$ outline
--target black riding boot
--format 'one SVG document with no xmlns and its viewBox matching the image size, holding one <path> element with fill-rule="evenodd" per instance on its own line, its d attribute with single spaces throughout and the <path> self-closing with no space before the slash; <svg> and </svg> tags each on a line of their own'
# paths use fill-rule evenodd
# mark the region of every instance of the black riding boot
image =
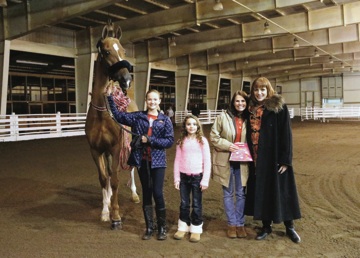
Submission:
<svg viewBox="0 0 360 258">
<path fill-rule="evenodd" d="M 286 228 L 286 234 L 294 243 L 298 243 L 301 242 L 301 239 L 297 232 L 295 230 L 294 225 L 292 220 L 288 220 L 290 221 L 284 221 L 284 224 Z"/>
<path fill-rule="evenodd" d="M 152 237 L 153 233 L 154 226 L 153 219 L 153 207 L 150 205 L 143 207 L 144 216 L 146 225 L 146 229 L 144 234 L 142 238 L 144 240 L 148 240 Z"/>
<path fill-rule="evenodd" d="M 263 220 L 262 223 L 263 225 L 261 230 L 258 234 L 257 233 L 256 240 L 264 240 L 268 235 L 272 233 L 271 221 L 265 220 Z"/>
<path fill-rule="evenodd" d="M 166 210 L 165 208 L 159 209 L 156 208 L 156 212 L 157 220 L 158 230 L 157 239 L 160 240 L 164 240 L 167 238 L 166 231 Z"/>
</svg>

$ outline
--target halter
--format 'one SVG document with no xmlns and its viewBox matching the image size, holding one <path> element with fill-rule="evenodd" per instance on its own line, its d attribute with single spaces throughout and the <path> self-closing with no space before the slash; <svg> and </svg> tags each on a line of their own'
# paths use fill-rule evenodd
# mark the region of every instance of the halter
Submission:
<svg viewBox="0 0 360 258">
<path fill-rule="evenodd" d="M 107 111 L 107 108 L 105 107 L 98 106 L 94 104 L 91 102 L 90 101 L 90 106 L 91 106 L 96 110 L 102 112 Z"/>
</svg>

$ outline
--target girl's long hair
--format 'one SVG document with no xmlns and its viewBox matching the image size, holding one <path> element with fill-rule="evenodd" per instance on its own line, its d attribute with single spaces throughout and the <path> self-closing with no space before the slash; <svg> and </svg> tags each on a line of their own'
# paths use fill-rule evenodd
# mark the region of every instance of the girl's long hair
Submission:
<svg viewBox="0 0 360 258">
<path fill-rule="evenodd" d="M 247 109 L 249 101 L 249 98 L 246 92 L 239 90 L 238 90 L 233 94 L 230 104 L 229 102 L 228 112 L 232 114 L 233 116 L 243 118 L 243 120 L 246 116 Z M 246 106 L 245 110 L 241 113 L 240 113 L 236 110 L 234 105 L 236 96 L 238 96 L 238 95 L 242 96 L 245 100 L 246 102 Z"/>
<path fill-rule="evenodd" d="M 203 144 L 203 138 L 202 140 L 203 134 L 203 132 L 201 124 L 199 118 L 191 114 L 188 114 L 184 119 L 182 123 L 181 131 L 180 133 L 180 137 L 177 142 L 177 145 L 181 145 L 179 146 L 182 147 L 184 140 L 188 135 L 188 133 L 186 129 L 186 124 L 187 120 L 191 118 L 195 120 L 197 125 L 196 138 L 200 144 Z"/>
</svg>

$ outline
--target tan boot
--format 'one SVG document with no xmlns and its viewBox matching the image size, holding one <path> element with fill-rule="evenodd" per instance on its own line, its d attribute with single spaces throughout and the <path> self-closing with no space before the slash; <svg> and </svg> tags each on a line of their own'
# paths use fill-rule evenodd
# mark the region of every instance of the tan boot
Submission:
<svg viewBox="0 0 360 258">
<path fill-rule="evenodd" d="M 236 232 L 237 238 L 244 238 L 248 235 L 247 234 L 245 230 L 245 227 L 243 226 L 238 226 L 240 227 L 236 227 Z"/>
<path fill-rule="evenodd" d="M 190 227 L 185 223 L 187 222 L 181 221 L 179 218 L 178 223 L 178 229 L 176 233 L 174 235 L 174 239 L 178 240 L 182 240 L 185 236 L 187 232 L 188 233 L 190 229 Z"/>
<path fill-rule="evenodd" d="M 181 231 L 177 231 L 174 235 L 174 239 L 178 240 L 182 240 L 186 234 L 188 232 Z"/>
<path fill-rule="evenodd" d="M 191 233 L 190 238 L 190 240 L 188 241 L 192 242 L 196 243 L 194 242 L 199 242 L 200 240 L 200 235 L 202 234 L 198 233 Z"/>
<path fill-rule="evenodd" d="M 192 224 L 190 226 L 190 233 L 191 233 L 189 241 L 195 243 L 200 241 L 200 236 L 203 232 L 203 229 L 202 228 L 203 224 L 196 226 Z"/>
<path fill-rule="evenodd" d="M 230 238 L 235 238 L 237 237 L 236 230 L 236 226 L 228 226 L 227 232 L 227 236 Z"/>
</svg>

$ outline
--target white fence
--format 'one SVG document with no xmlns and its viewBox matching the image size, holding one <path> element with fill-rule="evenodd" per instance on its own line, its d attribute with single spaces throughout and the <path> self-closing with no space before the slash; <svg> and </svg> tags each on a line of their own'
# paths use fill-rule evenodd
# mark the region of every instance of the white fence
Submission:
<svg viewBox="0 0 360 258">
<path fill-rule="evenodd" d="M 308 107 L 306 108 L 301 108 L 301 119 L 302 121 L 307 120 L 320 120 L 323 122 L 328 121 L 331 119 L 348 120 L 360 120 L 360 107 L 344 107 L 328 108 L 312 107 Z"/>
<path fill-rule="evenodd" d="M 78 113 L 64 114 L 59 113 L 55 114 L 43 114 L 21 115 L 11 114 L 13 115 L 0 116 L 0 142 L 16 141 L 37 139 L 61 137 L 85 135 L 84 128 L 85 130 L 86 113 Z M 323 122 L 329 121 L 329 119 L 352 120 L 360 120 L 360 107 L 319 108 L 302 108 L 296 111 L 296 115 L 300 115 L 302 121 L 307 120 L 319 120 Z M 199 118 L 202 124 L 212 124 L 217 116 L 223 111 L 221 110 L 201 110 Z M 175 111 L 175 123 L 180 125 L 187 114 L 191 114 L 191 111 Z M 295 112 L 293 107 L 289 109 L 291 119 L 293 118 Z"/>
<path fill-rule="evenodd" d="M 202 124 L 212 124 L 214 121 L 217 115 L 218 115 L 223 111 L 221 110 L 201 110 L 200 112 L 199 119 Z M 188 111 L 176 111 L 175 114 L 175 123 L 177 124 L 181 124 L 186 115 L 191 114 L 191 111 L 187 110 Z"/>
<path fill-rule="evenodd" d="M 201 110 L 200 112 L 199 119 L 202 124 L 212 124 L 217 116 L 218 115 L 222 112 L 224 111 L 222 110 Z M 176 124 L 180 124 L 184 121 L 183 120 L 187 114 L 191 114 L 191 111 L 176 111 L 175 114 L 175 122 Z M 294 116 L 294 110 L 292 107 L 290 110 L 289 108 L 290 117 L 293 118 Z"/>
<path fill-rule="evenodd" d="M 62 137 L 83 135 L 85 134 L 84 130 L 85 126 L 86 114 L 84 113 L 77 114 L 73 113 L 69 114 L 61 114 L 60 112 L 56 114 L 41 114 L 21 115 L 11 114 L 13 115 L 0 116 L 0 142 L 4 142 L 26 140 L 48 138 Z"/>
</svg>

